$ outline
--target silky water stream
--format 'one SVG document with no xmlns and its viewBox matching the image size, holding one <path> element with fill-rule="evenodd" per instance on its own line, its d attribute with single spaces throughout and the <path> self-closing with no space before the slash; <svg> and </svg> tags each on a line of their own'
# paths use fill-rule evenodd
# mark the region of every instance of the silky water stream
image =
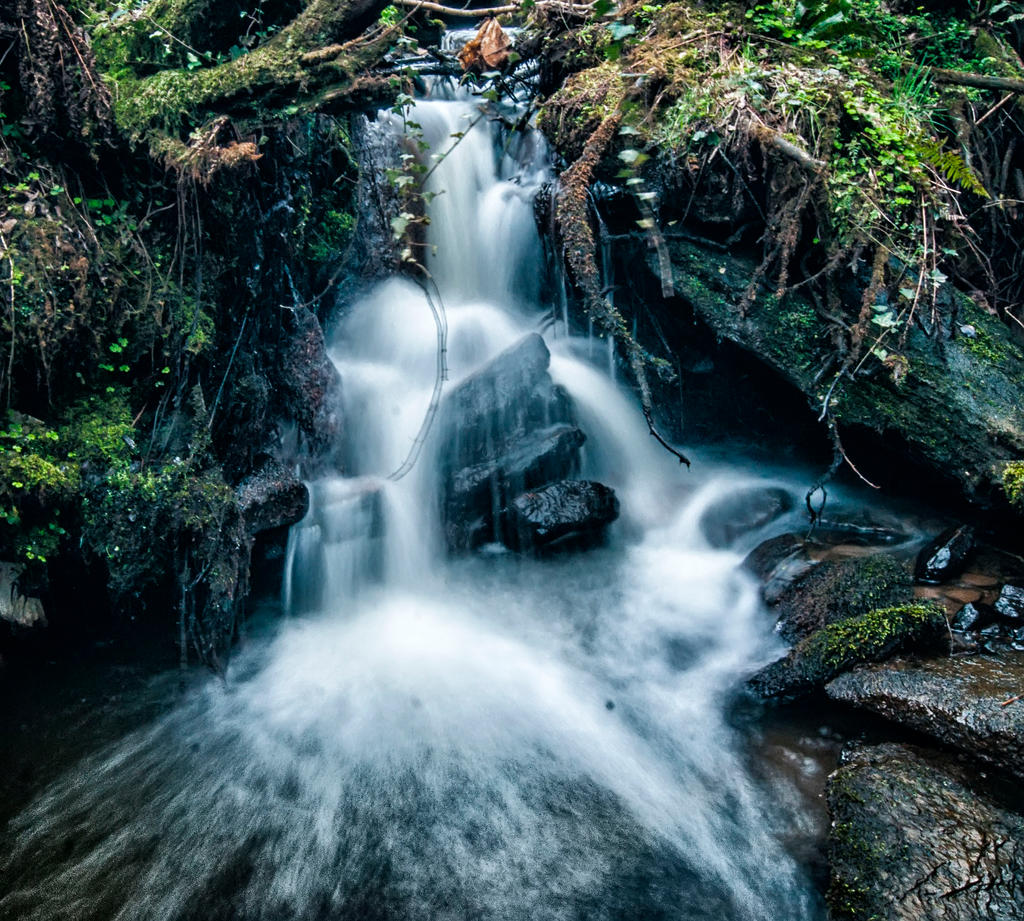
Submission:
<svg viewBox="0 0 1024 921">
<path fill-rule="evenodd" d="M 434 152 L 452 149 L 433 171 L 429 265 L 444 304 L 448 327 L 448 364 L 453 384 L 533 329 L 546 329 L 553 378 L 569 391 L 586 438 L 581 473 L 616 488 L 623 512 L 604 547 L 541 559 L 502 552 L 494 545 L 461 560 L 445 557 L 435 486 L 445 446 L 430 438 L 409 474 L 389 481 L 413 448 L 435 384 L 438 332 L 422 290 L 401 277 L 381 282 L 347 312 L 333 333 L 333 356 L 344 382 L 348 476 L 313 481 L 311 512 L 290 538 L 285 594 L 290 616 L 237 654 L 227 683 L 202 682 L 158 719 L 71 766 L 10 820 L 0 853 L 0 918 L 159 921 L 238 919 L 686 919 L 798 921 L 823 916 L 821 901 L 805 870 L 782 842 L 786 830 L 808 824 L 808 806 L 791 784 L 754 779 L 747 739 L 728 717 L 729 702 L 745 674 L 779 651 L 751 580 L 738 567 L 744 548 L 711 550 L 697 523 L 715 497 L 765 477 L 704 458 L 688 473 L 650 438 L 634 397 L 612 380 L 603 351 L 569 335 L 541 291 L 543 256 L 533 217 L 533 197 L 550 175 L 542 139 L 530 132 L 509 135 L 467 98 L 419 101 L 411 114 Z M 402 130 L 399 118 L 382 114 L 380 130 Z"/>
</svg>

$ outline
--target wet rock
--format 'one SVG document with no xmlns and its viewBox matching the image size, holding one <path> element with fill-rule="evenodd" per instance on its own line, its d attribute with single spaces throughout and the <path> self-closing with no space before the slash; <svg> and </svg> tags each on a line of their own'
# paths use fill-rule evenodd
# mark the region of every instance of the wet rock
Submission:
<svg viewBox="0 0 1024 921">
<path fill-rule="evenodd" d="M 553 384 L 548 371 L 550 355 L 542 337 L 531 333 L 452 389 L 440 407 L 438 424 L 442 450 L 442 505 L 447 542 L 450 550 L 467 550 L 507 533 L 505 519 L 507 507 L 521 493 L 576 475 L 584 434 L 574 425 L 571 401 L 563 389 Z"/>
<path fill-rule="evenodd" d="M 1024 456 L 1024 416 L 1020 411 L 1020 381 L 1024 379 L 1024 354 L 1010 330 L 969 298 L 947 285 L 943 293 L 952 300 L 953 313 L 976 329 L 979 337 L 992 344 L 992 351 L 980 355 L 976 342 L 962 336 L 945 341 L 912 327 L 901 350 L 916 373 L 903 376 L 898 383 L 885 374 L 861 377 L 838 397 L 842 429 L 868 435 L 889 467 L 901 461 L 927 465 L 932 471 L 954 479 L 965 496 L 982 501 L 1000 493 L 1001 472 L 1007 462 Z M 671 257 L 675 292 L 717 336 L 746 350 L 812 399 L 820 388 L 819 370 L 831 346 L 825 333 L 828 322 L 819 315 L 812 301 L 794 292 L 781 303 L 763 296 L 747 311 L 736 310 L 757 267 L 756 259 L 736 251 L 722 252 L 693 240 L 677 238 L 665 241 Z M 856 284 L 842 294 L 854 311 L 864 288 Z M 659 256 L 652 251 L 647 260 L 655 279 L 660 275 Z"/>
<path fill-rule="evenodd" d="M 1014 919 L 1024 917 L 1024 819 L 986 794 L 976 792 L 962 770 L 907 746 L 888 744 L 850 750 L 828 781 L 828 801 L 832 819 L 829 849 L 831 875 L 828 899 L 832 919 L 903 921 L 976 921 L 980 919 Z"/>
<path fill-rule="evenodd" d="M 509 522 L 514 547 L 520 548 L 546 545 L 569 535 L 597 534 L 618 517 L 619 509 L 617 499 L 613 490 L 597 481 L 562 481 L 519 495 L 509 506 Z"/>
<path fill-rule="evenodd" d="M 260 532 L 297 523 L 305 516 L 309 506 L 309 494 L 306 486 L 294 473 L 277 460 L 265 458 L 255 470 L 240 483 L 235 490 L 247 533 L 250 537 Z"/>
<path fill-rule="evenodd" d="M 825 688 L 830 698 L 876 714 L 956 748 L 1024 780 L 1024 706 L 1019 702 L 1002 706 L 1003 702 L 1024 692 L 1024 654 L 1006 649 L 1005 654 L 996 657 L 985 655 L 952 657 L 912 662 L 896 660 L 883 665 L 859 668 L 836 678 Z"/>
<path fill-rule="evenodd" d="M 976 602 L 972 602 L 964 605 L 951 620 L 950 626 L 953 631 L 961 634 L 978 631 L 997 617 L 995 610 L 990 606 Z"/>
<path fill-rule="evenodd" d="M 1024 625 L 1024 587 L 1011 585 L 1004 585 L 994 605 L 995 609 L 1001 618 L 1016 625 Z"/>
<path fill-rule="evenodd" d="M 964 571 L 967 559 L 974 546 L 974 531 L 970 525 L 961 525 L 945 531 L 921 550 L 916 560 L 914 576 L 917 582 L 925 584 L 939 584 L 954 578 Z"/>
<path fill-rule="evenodd" d="M 446 468 L 454 470 L 496 459 L 507 453 L 528 433 L 557 424 L 573 422 L 570 399 L 563 389 L 554 385 L 548 373 L 550 355 L 542 336 L 532 332 L 448 392 L 440 407 L 438 424 L 443 454 L 442 463 Z"/>
<path fill-rule="evenodd" d="M 780 588 L 774 606 L 778 616 L 778 630 L 787 641 L 794 642 L 831 623 L 862 615 L 874 609 L 890 607 L 911 601 L 913 593 L 910 575 L 903 563 L 885 554 L 876 554 L 871 556 L 821 562 L 802 577 Z"/>
<path fill-rule="evenodd" d="M 444 517 L 447 542 L 451 550 L 468 550 L 488 541 L 498 539 L 505 530 L 504 512 L 515 496 L 574 474 L 578 466 L 579 449 L 585 439 L 582 431 L 572 425 L 562 424 L 538 431 L 522 438 L 520 442 L 498 458 L 450 472 L 445 485 Z"/>
<path fill-rule="evenodd" d="M 24 568 L 21 564 L 0 561 L 0 620 L 6 621 L 19 627 L 29 627 L 46 626 L 47 622 L 41 598 L 24 595 L 18 582 Z"/>
<path fill-rule="evenodd" d="M 700 519 L 700 527 L 709 544 L 715 548 L 723 548 L 731 545 L 736 539 L 773 521 L 793 508 L 793 497 L 784 489 L 773 487 L 747 487 L 736 491 L 716 501 L 705 510 Z"/>
<path fill-rule="evenodd" d="M 820 688 L 841 673 L 861 663 L 881 661 L 900 651 L 935 650 L 940 640 L 948 636 L 944 608 L 932 603 L 917 603 L 876 610 L 822 627 L 797 644 L 789 654 L 757 672 L 748 682 L 749 689 L 760 698 L 792 698 L 801 696 Z"/>
<path fill-rule="evenodd" d="M 866 547 L 898 545 L 910 539 L 908 534 L 893 527 L 868 522 L 822 519 L 815 525 L 814 536 L 816 541 L 827 544 L 848 544 Z"/>
<path fill-rule="evenodd" d="M 299 306 L 282 312 L 285 340 L 278 356 L 276 381 L 286 400 L 286 409 L 296 421 L 310 451 L 315 456 L 321 456 L 339 444 L 342 425 L 340 413 L 341 378 L 327 354 L 323 332 L 315 314 L 307 308 Z"/>
<path fill-rule="evenodd" d="M 808 555 L 804 542 L 794 534 L 783 534 L 765 541 L 747 555 L 743 563 L 744 567 L 762 581 L 761 597 L 770 605 L 777 603 L 785 594 L 791 585 L 803 578 L 818 563 Z"/>
</svg>

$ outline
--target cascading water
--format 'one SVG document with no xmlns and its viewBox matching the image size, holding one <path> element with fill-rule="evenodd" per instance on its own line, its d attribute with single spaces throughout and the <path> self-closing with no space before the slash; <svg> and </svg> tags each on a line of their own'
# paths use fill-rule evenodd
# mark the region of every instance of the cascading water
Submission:
<svg viewBox="0 0 1024 921">
<path fill-rule="evenodd" d="M 707 462 L 690 475 L 653 443 L 635 403 L 588 354 L 587 342 L 560 335 L 550 341 L 552 377 L 570 392 L 586 436 L 582 472 L 616 488 L 624 514 L 606 547 L 542 560 L 495 552 L 453 561 L 444 556 L 436 494 L 437 468 L 447 446 L 431 440 L 408 476 L 388 480 L 413 449 L 436 382 L 437 330 L 421 288 L 397 277 L 375 287 L 338 323 L 332 352 L 344 382 L 348 475 L 311 483 L 312 512 L 292 533 L 287 603 L 295 615 L 264 643 L 254 642 L 237 657 L 230 683 L 196 689 L 166 717 L 89 758 L 51 786 L 11 822 L 9 854 L 0 857 L 0 919 L 439 919 L 804 919 L 821 914 L 813 888 L 777 839 L 779 820 L 746 767 L 743 741 L 724 713 L 732 689 L 773 647 L 752 582 L 738 570 L 739 553 L 709 549 L 696 524 L 704 507 L 744 478 Z M 448 326 L 448 366 L 454 382 L 542 323 L 540 250 L 531 200 L 550 172 L 537 134 L 503 135 L 467 98 L 420 101 L 411 114 L 434 153 L 452 148 L 430 176 L 429 269 L 442 295 Z"/>
</svg>

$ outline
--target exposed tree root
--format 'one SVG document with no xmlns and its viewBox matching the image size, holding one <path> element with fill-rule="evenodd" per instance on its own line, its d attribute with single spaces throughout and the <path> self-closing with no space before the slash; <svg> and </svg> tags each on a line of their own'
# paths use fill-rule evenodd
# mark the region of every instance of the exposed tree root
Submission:
<svg viewBox="0 0 1024 921">
<path fill-rule="evenodd" d="M 566 261 L 574 279 L 582 294 L 586 312 L 609 334 L 615 337 L 622 345 L 638 386 L 643 410 L 651 435 L 683 464 L 690 465 L 689 459 L 665 440 L 658 431 L 653 418 L 653 403 L 647 371 L 649 357 L 629 330 L 623 317 L 603 294 L 595 254 L 595 241 L 588 214 L 588 191 L 593 179 L 594 171 L 619 127 L 621 119 L 618 109 L 605 118 L 585 143 L 581 156 L 560 175 L 555 217 L 563 240 Z"/>
</svg>

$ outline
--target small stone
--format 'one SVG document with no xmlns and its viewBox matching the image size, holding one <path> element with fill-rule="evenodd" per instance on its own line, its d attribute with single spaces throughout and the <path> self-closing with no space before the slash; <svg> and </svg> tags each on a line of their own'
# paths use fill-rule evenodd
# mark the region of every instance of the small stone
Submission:
<svg viewBox="0 0 1024 921">
<path fill-rule="evenodd" d="M 953 631 L 960 633 L 974 632 L 991 622 L 996 616 L 996 612 L 990 606 L 977 603 L 969 603 L 964 605 L 953 618 L 950 625 Z"/>
<path fill-rule="evenodd" d="M 970 525 L 961 525 L 948 529 L 923 548 L 917 558 L 915 569 L 915 580 L 920 583 L 936 585 L 953 579 L 964 569 L 967 558 L 974 546 L 974 531 Z"/>
<path fill-rule="evenodd" d="M 1024 587 L 1011 585 L 1004 585 L 1000 594 L 994 606 L 999 615 L 1005 620 L 1015 624 L 1024 624 Z"/>
<path fill-rule="evenodd" d="M 977 330 L 972 324 L 964 324 L 959 327 L 960 333 L 967 338 L 972 339 L 977 338 Z"/>
</svg>

